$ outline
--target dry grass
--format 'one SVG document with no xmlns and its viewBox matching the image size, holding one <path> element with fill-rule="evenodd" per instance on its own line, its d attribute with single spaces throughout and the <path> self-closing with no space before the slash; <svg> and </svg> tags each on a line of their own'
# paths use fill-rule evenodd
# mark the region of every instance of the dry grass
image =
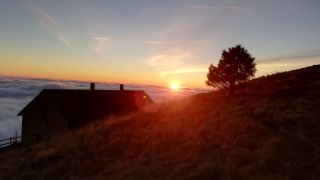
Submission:
<svg viewBox="0 0 320 180">
<path fill-rule="evenodd" d="M 155 112 L 143 112 L 120 117 L 112 117 L 89 125 L 79 130 L 68 133 L 49 142 L 30 147 L 0 153 L 0 179 L 320 179 L 320 110 L 320 65 L 307 68 L 260 78 L 238 86 L 235 94 L 227 97 L 225 90 L 198 95 L 183 99 L 162 104 L 157 107 Z"/>
</svg>

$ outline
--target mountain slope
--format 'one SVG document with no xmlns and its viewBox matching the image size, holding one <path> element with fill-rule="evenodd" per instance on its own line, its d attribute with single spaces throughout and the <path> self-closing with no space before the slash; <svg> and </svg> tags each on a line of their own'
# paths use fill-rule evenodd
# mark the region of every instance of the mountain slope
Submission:
<svg viewBox="0 0 320 180">
<path fill-rule="evenodd" d="M 49 142 L 30 147 L 0 153 L 0 179 L 7 179 L 304 179 L 320 179 L 320 65 L 315 66 L 255 79 L 249 82 L 239 85 L 233 95 L 226 96 L 228 90 L 223 90 L 197 95 L 180 100 L 162 104 L 157 107 L 152 107 L 151 111 L 143 112 L 120 117 L 110 117 L 59 137 Z"/>
</svg>

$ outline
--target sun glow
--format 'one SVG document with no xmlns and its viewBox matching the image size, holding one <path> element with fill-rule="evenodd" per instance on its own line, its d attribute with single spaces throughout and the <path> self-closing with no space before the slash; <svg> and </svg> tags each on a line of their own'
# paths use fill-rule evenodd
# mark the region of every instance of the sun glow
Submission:
<svg viewBox="0 0 320 180">
<path fill-rule="evenodd" d="M 174 91 L 179 91 L 180 87 L 180 84 L 176 82 L 172 82 L 170 85 L 170 89 Z"/>
</svg>

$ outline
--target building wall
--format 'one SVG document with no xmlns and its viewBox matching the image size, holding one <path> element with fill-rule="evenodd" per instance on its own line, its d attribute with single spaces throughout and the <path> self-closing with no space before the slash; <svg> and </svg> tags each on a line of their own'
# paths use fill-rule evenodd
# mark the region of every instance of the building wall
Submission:
<svg viewBox="0 0 320 180">
<path fill-rule="evenodd" d="M 66 120 L 60 112 L 53 106 L 49 104 L 41 107 L 37 107 L 24 113 L 22 119 L 22 144 L 33 144 L 38 142 L 45 141 L 64 132 L 68 130 L 68 124 Z"/>
<path fill-rule="evenodd" d="M 50 136 L 51 137 L 53 137 L 64 133 L 69 130 L 68 126 L 68 122 L 67 120 L 55 106 L 51 105 L 49 105 L 48 112 L 48 128 L 49 126 L 48 132 Z"/>
<path fill-rule="evenodd" d="M 35 111 L 31 112 L 27 112 L 23 114 L 22 123 L 22 143 L 25 144 L 32 144 L 36 142 L 39 142 L 46 138 L 47 134 L 46 132 L 48 128 L 47 127 L 47 123 L 44 121 L 40 119 L 40 111 Z"/>
</svg>

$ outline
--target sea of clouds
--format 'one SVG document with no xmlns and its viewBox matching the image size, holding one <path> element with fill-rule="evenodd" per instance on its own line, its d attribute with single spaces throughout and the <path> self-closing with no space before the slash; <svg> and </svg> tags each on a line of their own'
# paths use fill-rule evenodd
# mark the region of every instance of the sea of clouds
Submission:
<svg viewBox="0 0 320 180">
<path fill-rule="evenodd" d="M 3 139 L 15 136 L 16 132 L 19 136 L 21 133 L 22 118 L 17 116 L 17 115 L 22 109 L 25 106 L 40 92 L 44 89 L 89 89 L 89 82 L 73 81 L 48 80 L 44 79 L 30 79 L 22 78 L 4 77 L 0 77 L 0 139 Z M 145 90 L 147 94 L 149 94 L 154 101 L 159 103 L 173 99 L 179 98 L 198 93 L 204 92 L 207 90 L 200 89 L 184 88 L 177 92 L 172 92 L 169 88 L 165 87 L 149 85 L 125 85 L 125 89 L 136 90 Z M 119 89 L 119 84 L 101 83 L 96 83 L 96 89 L 100 89 L 115 90 Z"/>
</svg>

